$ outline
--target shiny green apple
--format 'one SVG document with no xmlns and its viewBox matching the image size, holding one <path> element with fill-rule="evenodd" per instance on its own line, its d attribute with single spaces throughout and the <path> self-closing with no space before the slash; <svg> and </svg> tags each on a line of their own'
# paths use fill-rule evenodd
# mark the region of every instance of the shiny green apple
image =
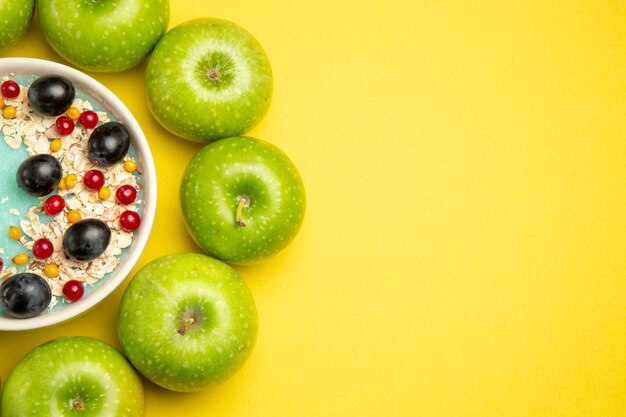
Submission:
<svg viewBox="0 0 626 417">
<path fill-rule="evenodd" d="M 247 31 L 234 23 L 225 20 L 210 18 L 201 18 L 184 23 L 169 31 L 159 42 L 149 59 L 146 71 L 146 88 L 148 105 L 156 120 L 168 130 L 176 135 L 193 141 L 206 142 L 243 134 L 259 122 L 268 110 L 273 90 L 273 75 L 268 58 L 259 42 Z"/>
<path fill-rule="evenodd" d="M 285 247 L 294 239 L 302 224 L 305 212 L 306 200 L 303 182 L 295 166 L 284 152 L 268 142 L 253 138 L 242 136 L 217 141 L 208 145 L 192 158 L 185 171 L 180 190 L 180 199 L 185 222 L 192 237 L 203 249 L 216 258 L 235 264 L 247 264 L 257 262 L 274 255 Z"/>
<path fill-rule="evenodd" d="M 13 45 L 26 33 L 31 23 L 35 4 L 35 0 L 0 0 L 0 51 L 4 50 Z"/>
<path fill-rule="evenodd" d="M 74 336 L 56 339 L 37 347 L 21 359 L 10 373 L 3 390 L 1 408 L 3 417 L 70 416 L 99 417 L 140 417 L 144 415 L 144 400 L 142 384 L 140 378 L 122 354 L 106 343 L 92 338 Z"/>
<path fill-rule="evenodd" d="M 37 0 L 37 13 L 43 35 L 56 52 L 73 65 L 85 70 L 100 72 L 119 72 L 136 66 L 149 54 L 167 29 L 169 21 L 169 0 Z"/>
<path fill-rule="evenodd" d="M 202 390 L 229 377 L 239 369 L 251 353 L 257 336 L 257 314 L 255 304 L 247 285 L 235 270 L 221 262 L 203 255 L 187 253 L 161 257 L 144 266 L 133 278 L 126 290 L 121 301 L 118 324 L 120 340 L 125 354 L 138 371 L 151 381 L 167 389 L 185 392 Z"/>
</svg>

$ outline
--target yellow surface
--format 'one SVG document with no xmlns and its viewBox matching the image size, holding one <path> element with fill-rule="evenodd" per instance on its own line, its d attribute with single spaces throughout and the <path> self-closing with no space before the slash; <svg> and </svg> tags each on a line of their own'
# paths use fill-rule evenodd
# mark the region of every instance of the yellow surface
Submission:
<svg viewBox="0 0 626 417">
<path fill-rule="evenodd" d="M 268 116 L 250 134 L 272 141 L 287 152 L 299 168 L 308 190 L 307 222 L 290 248 L 258 266 L 237 268 L 252 288 L 260 315 L 260 332 L 257 346 L 247 365 L 230 381 L 200 394 L 173 394 L 146 383 L 147 416 L 252 416 L 589 417 L 626 416 L 626 213 L 626 95 L 626 3 L 618 0 L 558 1 L 294 1 L 288 2 L 173 0 L 171 26 L 194 17 L 214 16 L 233 20 L 250 30 L 266 48 L 275 72 L 275 95 Z M 198 250 L 184 230 L 176 193 L 184 166 L 200 146 L 170 136 L 151 117 L 144 101 L 143 66 L 119 75 L 95 75 L 129 106 L 149 136 L 159 175 L 159 200 L 155 228 L 140 265 L 164 254 Z M 18 334 L 0 333 L 0 375 L 3 380 L 21 355 L 46 340 L 63 335 L 90 335 L 117 345 L 116 316 L 122 288 L 100 306 L 75 321 L 54 328 Z M 36 26 L 22 42 L 4 55 L 40 57 L 63 62 L 44 42 Z"/>
</svg>

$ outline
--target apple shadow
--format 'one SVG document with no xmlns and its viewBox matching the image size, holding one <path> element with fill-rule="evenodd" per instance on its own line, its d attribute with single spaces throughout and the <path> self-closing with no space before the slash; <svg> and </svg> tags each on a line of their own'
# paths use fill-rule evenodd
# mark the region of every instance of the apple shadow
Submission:
<svg viewBox="0 0 626 417">
<path fill-rule="evenodd" d="M 246 378 L 245 371 L 242 369 L 226 380 L 196 392 L 177 392 L 166 389 L 154 383 L 141 375 L 141 379 L 144 387 L 145 407 L 145 414 L 150 415 L 154 412 L 151 407 L 164 407 L 178 410 L 177 415 L 187 415 L 200 407 L 204 410 L 203 415 L 211 415 L 216 414 L 220 411 L 223 404 L 219 405 L 226 398 L 231 398 L 234 402 L 243 395 L 241 390 L 243 381 L 238 381 L 239 378 Z"/>
</svg>

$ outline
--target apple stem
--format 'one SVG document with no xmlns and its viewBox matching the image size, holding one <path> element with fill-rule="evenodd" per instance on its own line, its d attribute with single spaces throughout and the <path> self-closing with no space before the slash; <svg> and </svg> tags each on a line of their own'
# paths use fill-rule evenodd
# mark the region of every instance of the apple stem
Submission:
<svg viewBox="0 0 626 417">
<path fill-rule="evenodd" d="M 185 319 L 182 326 L 178 329 L 178 333 L 181 335 L 185 335 L 186 333 L 191 327 L 194 324 L 195 320 L 193 317 L 190 317 Z"/>
<path fill-rule="evenodd" d="M 80 399 L 76 398 L 71 401 L 71 407 L 76 410 L 81 411 L 85 411 L 86 408 L 82 401 Z"/>
<path fill-rule="evenodd" d="M 220 82 L 221 78 L 221 71 L 215 68 L 211 68 L 206 71 L 206 75 L 209 80 L 214 83 Z"/>
<path fill-rule="evenodd" d="M 246 225 L 245 221 L 243 219 L 243 209 L 249 205 L 249 198 L 245 196 L 240 196 L 235 216 L 236 225 L 240 227 L 245 227 Z"/>
</svg>

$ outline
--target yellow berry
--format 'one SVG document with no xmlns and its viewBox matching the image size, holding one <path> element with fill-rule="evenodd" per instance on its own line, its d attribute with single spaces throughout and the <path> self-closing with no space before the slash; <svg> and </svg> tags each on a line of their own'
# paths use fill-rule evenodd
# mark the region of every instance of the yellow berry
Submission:
<svg viewBox="0 0 626 417">
<path fill-rule="evenodd" d="M 74 187 L 77 183 L 77 178 L 75 174 L 68 174 L 65 179 L 65 184 L 68 189 Z"/>
<path fill-rule="evenodd" d="M 15 107 L 11 105 L 10 105 L 3 108 L 2 113 L 3 117 L 7 119 L 11 119 L 15 117 L 17 111 Z"/>
<path fill-rule="evenodd" d="M 71 118 L 71 119 L 75 121 L 79 119 L 81 113 L 79 109 L 75 107 L 70 107 L 67 112 L 67 116 Z"/>
<path fill-rule="evenodd" d="M 82 216 L 79 210 L 72 210 L 67 213 L 67 220 L 71 223 L 76 223 L 81 220 Z"/>
<path fill-rule="evenodd" d="M 111 195 L 111 191 L 109 187 L 105 186 L 100 189 L 98 193 L 100 199 L 103 200 L 107 200 L 109 199 Z"/>
<path fill-rule="evenodd" d="M 47 264 L 44 269 L 45 274 L 50 278 L 56 278 L 59 274 L 59 270 L 57 265 L 53 264 Z"/>
<path fill-rule="evenodd" d="M 11 238 L 15 240 L 19 240 L 21 236 L 21 232 L 19 228 L 15 226 L 10 226 L 8 230 L 8 233 Z"/>
<path fill-rule="evenodd" d="M 58 138 L 52 141 L 50 145 L 50 148 L 52 152 L 58 152 L 62 147 L 62 140 Z"/>
<path fill-rule="evenodd" d="M 60 181 L 58 185 L 58 189 L 61 190 L 65 190 L 67 188 L 66 183 L 66 177 L 63 177 Z"/>
<path fill-rule="evenodd" d="M 124 162 L 124 168 L 127 172 L 131 173 L 136 171 L 137 167 L 136 163 L 132 160 L 129 159 Z"/>
<path fill-rule="evenodd" d="M 13 263 L 15 263 L 17 265 L 23 265 L 29 262 L 29 256 L 26 254 L 22 253 L 17 255 L 13 258 Z"/>
</svg>

